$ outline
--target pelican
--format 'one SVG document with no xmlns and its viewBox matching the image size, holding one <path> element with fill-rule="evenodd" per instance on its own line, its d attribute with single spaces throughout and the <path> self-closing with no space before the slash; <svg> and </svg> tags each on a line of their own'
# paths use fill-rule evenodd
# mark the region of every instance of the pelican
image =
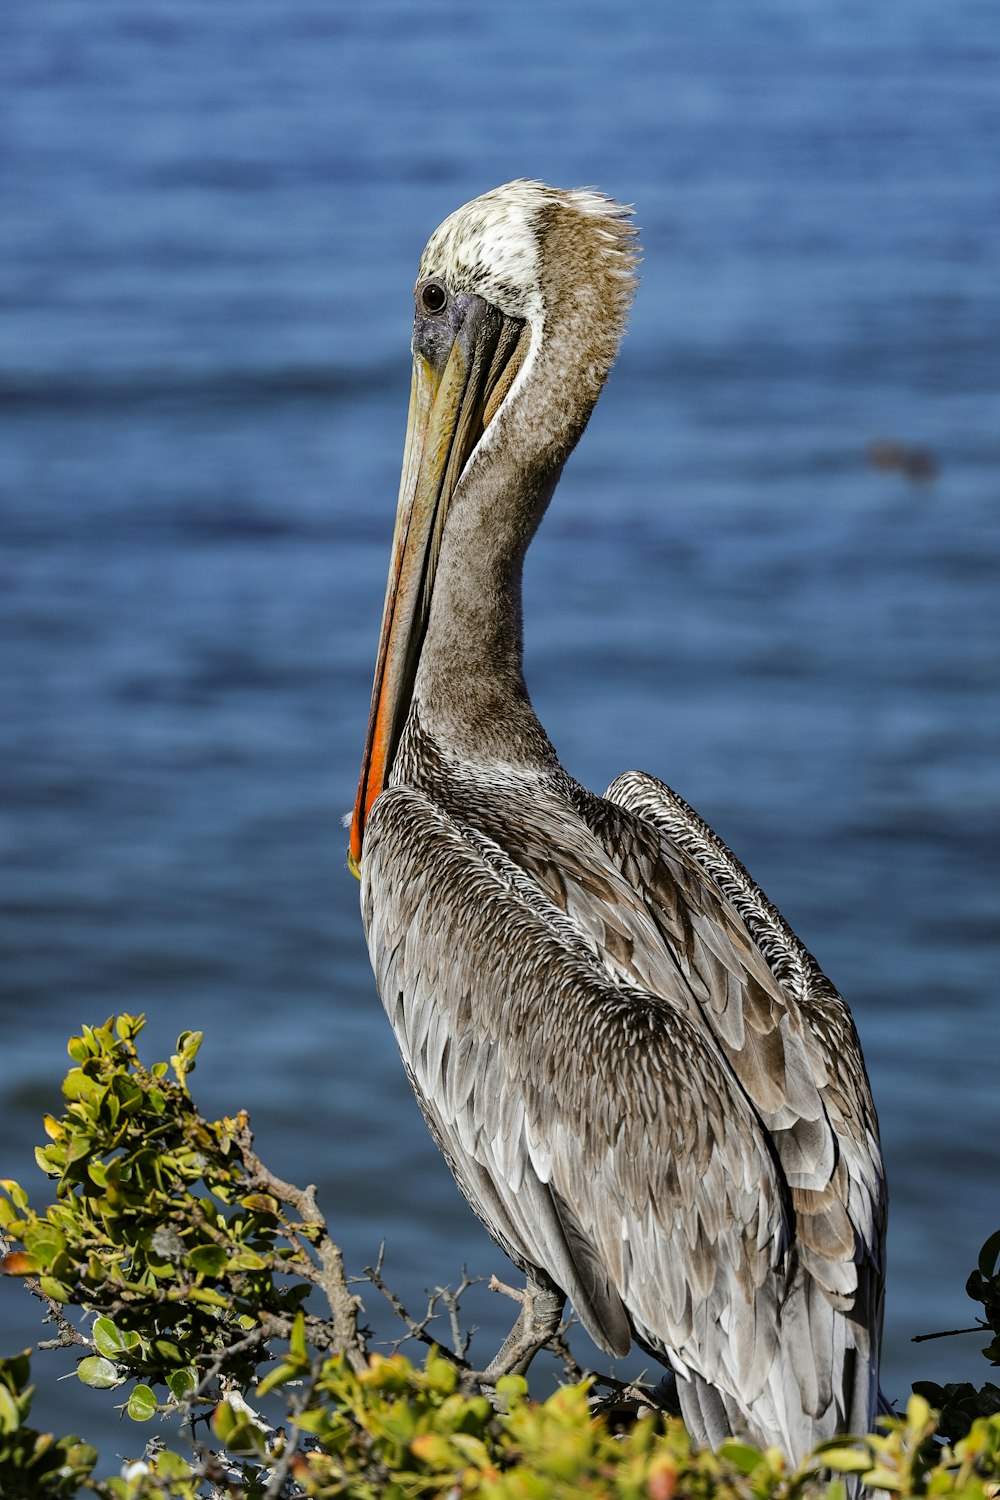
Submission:
<svg viewBox="0 0 1000 1500">
<path fill-rule="evenodd" d="M 835 1433 L 869 1430 L 877 1405 L 886 1197 L 876 1115 L 856 1030 L 846 1004 L 732 852 L 680 796 L 650 774 L 626 772 L 599 798 L 566 773 L 531 706 L 522 671 L 521 563 L 569 454 L 582 434 L 619 349 L 636 280 L 637 249 L 629 211 L 596 192 L 515 180 L 459 208 L 430 238 L 416 278 L 411 397 L 394 543 L 348 863 L 360 879 L 364 926 L 377 984 L 420 1108 L 468 1203 L 529 1282 L 519 1321 L 491 1369 L 522 1368 L 570 1299 L 589 1334 L 608 1355 L 624 1356 L 633 1339 L 676 1373 L 682 1414 L 695 1442 L 716 1447 L 728 1434 L 780 1448 L 794 1463 Z"/>
</svg>

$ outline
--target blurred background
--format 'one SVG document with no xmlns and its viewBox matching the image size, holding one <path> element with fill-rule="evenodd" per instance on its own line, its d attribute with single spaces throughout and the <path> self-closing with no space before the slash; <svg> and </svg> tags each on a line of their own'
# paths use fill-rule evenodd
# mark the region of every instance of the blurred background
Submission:
<svg viewBox="0 0 1000 1500">
<path fill-rule="evenodd" d="M 890 7 L 792 0 L 475 5 L 403 1 L 6 0 L 0 25 L 0 505 L 1 1171 L 47 1200 L 31 1157 L 43 1110 L 57 1108 L 68 1034 L 123 1008 L 148 1014 L 146 1059 L 167 1055 L 182 1027 L 207 1035 L 194 1092 L 208 1114 L 250 1109 L 263 1159 L 284 1177 L 314 1183 L 354 1271 L 386 1247 L 385 1278 L 415 1307 L 427 1285 L 509 1268 L 463 1204 L 412 1103 L 368 966 L 340 818 L 352 803 L 363 741 L 408 397 L 411 284 L 424 240 L 465 199 L 516 175 L 600 188 L 636 205 L 646 258 L 631 330 L 613 379 L 529 556 L 526 584 L 527 673 L 537 707 L 568 769 L 598 791 L 626 767 L 648 768 L 678 788 L 732 845 L 851 1001 L 880 1109 L 892 1191 L 885 1389 L 899 1399 L 917 1377 L 984 1379 L 976 1337 L 914 1347 L 911 1335 L 971 1321 L 963 1281 L 1000 1216 L 998 933 L 1000 565 L 1000 12 L 975 0 Z M 48 1357 L 37 1416 L 134 1453 L 149 1430 L 115 1427 L 105 1398 L 70 1379 L 54 1387 Z M 33 1305 L 13 1283 L 0 1286 L 4 1353 L 39 1337 Z M 481 1292 L 468 1306 L 485 1360 L 510 1321 L 510 1306 Z M 372 1293 L 370 1321 L 392 1326 Z"/>
</svg>

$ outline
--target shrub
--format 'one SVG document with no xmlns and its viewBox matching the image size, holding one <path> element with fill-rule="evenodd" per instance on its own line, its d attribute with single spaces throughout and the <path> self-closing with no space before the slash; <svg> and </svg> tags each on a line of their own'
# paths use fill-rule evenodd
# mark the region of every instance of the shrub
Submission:
<svg viewBox="0 0 1000 1500">
<path fill-rule="evenodd" d="M 404 1500 L 471 1495 L 486 1500 L 557 1500 L 574 1496 L 704 1500 L 787 1500 L 813 1492 L 838 1500 L 859 1482 L 899 1496 L 952 1495 L 971 1500 L 1000 1493 L 1000 1394 L 995 1386 L 922 1387 L 879 1434 L 829 1442 L 792 1473 L 779 1452 L 728 1441 L 717 1453 L 693 1452 L 681 1422 L 647 1406 L 624 1423 L 595 1409 L 594 1385 L 585 1379 L 565 1386 L 543 1403 L 532 1402 L 523 1378 L 509 1376 L 486 1388 L 460 1355 L 439 1350 L 422 1324 L 410 1326 L 430 1347 L 421 1368 L 403 1356 L 371 1353 L 358 1320 L 361 1308 L 312 1191 L 280 1181 L 255 1155 L 247 1115 L 210 1122 L 200 1114 L 187 1088 L 202 1036 L 185 1032 L 170 1063 L 142 1064 L 136 1046 L 143 1019 L 124 1016 L 71 1038 L 62 1118 L 45 1117 L 48 1142 L 35 1155 L 55 1184 L 55 1201 L 38 1214 L 16 1181 L 0 1182 L 0 1228 L 11 1245 L 0 1264 L 44 1301 L 58 1334 L 38 1347 L 77 1345 L 81 1381 L 118 1394 L 133 1422 L 166 1421 L 174 1447 L 156 1439 L 117 1477 L 95 1479 L 96 1450 L 76 1438 L 42 1434 L 30 1428 L 29 1352 L 0 1360 L 0 1495 L 6 1500 L 53 1500 L 85 1490 L 109 1500 L 312 1497 Z M 987 1242 L 967 1290 L 984 1306 L 988 1359 L 1000 1363 L 1000 1233 Z M 326 1303 L 319 1313 L 306 1304 L 317 1291 Z"/>
</svg>

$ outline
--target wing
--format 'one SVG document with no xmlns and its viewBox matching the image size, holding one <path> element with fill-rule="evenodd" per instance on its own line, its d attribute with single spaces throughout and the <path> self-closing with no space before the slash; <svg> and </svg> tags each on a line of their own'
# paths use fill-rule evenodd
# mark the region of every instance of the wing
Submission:
<svg viewBox="0 0 1000 1500">
<path fill-rule="evenodd" d="M 771 955 L 782 943 L 792 965 L 794 938 L 781 936 L 780 917 L 752 931 L 737 906 L 738 891 L 721 852 L 719 878 L 647 815 L 657 782 L 637 777 L 645 797 L 641 814 L 582 790 L 571 781 L 534 789 L 530 807 L 519 807 L 513 790 L 499 815 L 478 795 L 477 818 L 541 890 L 610 977 L 670 1000 L 687 1017 L 707 1052 L 727 1067 L 735 1087 L 750 1104 L 788 1187 L 794 1225 L 794 1262 L 771 1337 L 776 1359 L 764 1405 L 736 1411 L 750 1429 L 798 1454 L 837 1430 L 868 1429 L 875 1409 L 885 1200 L 875 1118 L 853 1025 L 839 996 L 822 1002 L 817 980 L 801 998 L 771 970 Z M 714 1331 L 719 1342 L 730 1336 L 728 1322 Z M 799 944 L 797 961 L 804 975 L 807 967 Z M 734 1426 L 732 1410 L 721 1419 Z"/>
<path fill-rule="evenodd" d="M 862 1254 L 881 1265 L 887 1200 L 876 1113 L 856 1028 L 847 1005 L 775 907 L 754 882 L 734 854 L 685 801 L 665 785 L 647 774 L 628 772 L 609 787 L 608 800 L 631 811 L 666 835 L 671 846 L 684 852 L 713 882 L 739 915 L 781 989 L 788 1014 L 797 1013 L 813 1079 L 820 1094 L 849 1176 L 846 1200 Z"/>
<path fill-rule="evenodd" d="M 876 1115 L 857 1032 L 847 1006 L 814 959 L 728 847 L 674 791 L 649 775 L 632 771 L 615 780 L 606 797 L 657 830 L 661 837 L 659 855 L 645 872 L 645 889 L 668 928 L 674 919 L 678 891 L 691 889 L 692 874 L 707 876 L 748 931 L 780 989 L 780 1006 L 745 1014 L 746 1029 L 791 1026 L 802 1042 L 810 1074 L 837 1146 L 834 1168 L 827 1182 L 798 1180 L 790 1174 L 802 1261 L 834 1303 L 849 1314 L 860 1346 L 874 1372 L 881 1329 L 887 1196 Z M 761 1099 L 753 1050 L 731 1044 L 741 1029 L 730 998 L 722 1009 L 711 1005 L 707 1011 L 738 1077 L 753 1100 Z"/>
<path fill-rule="evenodd" d="M 541 1267 L 567 1292 L 592 1336 L 610 1353 L 628 1348 L 630 1320 L 640 1338 L 740 1401 L 755 1399 L 773 1379 L 774 1339 L 788 1244 L 787 1193 L 759 1117 L 702 1027 L 691 1019 L 685 986 L 677 971 L 655 992 L 603 964 L 587 932 L 497 842 L 460 825 L 413 788 L 395 786 L 379 797 L 368 821 L 362 875 L 363 914 L 379 988 L 421 1107 L 467 1198 L 494 1236 L 522 1267 Z"/>
</svg>

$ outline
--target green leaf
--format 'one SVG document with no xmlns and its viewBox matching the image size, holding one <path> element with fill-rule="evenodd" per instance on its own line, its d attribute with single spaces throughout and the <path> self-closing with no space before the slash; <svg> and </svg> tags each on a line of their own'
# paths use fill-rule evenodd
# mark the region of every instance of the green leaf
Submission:
<svg viewBox="0 0 1000 1500">
<path fill-rule="evenodd" d="M 21 1413 L 18 1405 L 11 1393 L 4 1384 L 0 1384 L 0 1433 L 11 1433 L 17 1430 L 21 1424 Z"/>
<path fill-rule="evenodd" d="M 91 1181 L 98 1190 L 106 1189 L 108 1178 L 108 1165 L 92 1157 L 87 1164 L 87 1174 Z"/>
<path fill-rule="evenodd" d="M 262 1455 L 265 1451 L 264 1434 L 242 1414 L 236 1411 L 227 1401 L 222 1401 L 215 1409 L 212 1419 L 212 1425 L 217 1437 L 232 1453 Z"/>
<path fill-rule="evenodd" d="M 148 1385 L 140 1383 L 133 1390 L 129 1398 L 126 1409 L 129 1416 L 135 1421 L 147 1421 L 156 1414 L 158 1404 L 154 1393 Z"/>
<path fill-rule="evenodd" d="M 41 1171 L 50 1177 L 59 1177 L 66 1166 L 66 1147 L 61 1145 L 54 1145 L 45 1147 L 36 1147 L 34 1151 L 35 1160 Z"/>
<path fill-rule="evenodd" d="M 192 1287 L 187 1294 L 187 1300 L 205 1306 L 228 1310 L 231 1305 L 231 1299 L 211 1289 L 203 1287 Z"/>
<path fill-rule="evenodd" d="M 224 1269 L 227 1263 L 227 1256 L 225 1250 L 212 1244 L 195 1248 L 187 1257 L 188 1264 L 198 1273 L 214 1277 L 218 1276 Z"/>
<path fill-rule="evenodd" d="M 459 1432 L 450 1434 L 450 1441 L 453 1446 L 465 1459 L 467 1463 L 481 1469 L 489 1462 L 489 1452 L 482 1440 L 474 1436 Z"/>
<path fill-rule="evenodd" d="M 867 1471 L 871 1466 L 871 1459 L 869 1455 L 850 1448 L 836 1446 L 829 1448 L 822 1447 L 821 1452 L 824 1465 L 838 1472 L 849 1473 L 859 1473 Z"/>
<path fill-rule="evenodd" d="M 978 1257 L 978 1267 L 982 1275 L 987 1278 L 991 1278 L 998 1273 L 998 1261 L 1000 1261 L 1000 1230 L 996 1230 L 984 1243 Z"/>
<path fill-rule="evenodd" d="M 141 1104 L 143 1097 L 143 1091 L 137 1083 L 126 1074 L 118 1074 L 112 1081 L 112 1089 L 115 1097 L 118 1101 L 122 1114 L 128 1114 L 134 1112 Z"/>
<path fill-rule="evenodd" d="M 77 1368 L 77 1375 L 85 1385 L 98 1389 L 111 1389 L 123 1384 L 124 1377 L 119 1376 L 116 1365 L 106 1358 L 98 1356 L 89 1356 L 81 1360 Z"/>
<path fill-rule="evenodd" d="M 90 1159 L 94 1151 L 94 1139 L 91 1134 L 82 1131 L 72 1134 L 65 1152 L 67 1164 Z M 105 1090 L 95 1090 L 92 1100 L 95 1116 Z"/>
<path fill-rule="evenodd" d="M 244 1420 L 230 1432 L 226 1445 L 230 1452 L 238 1456 L 257 1457 L 264 1457 L 266 1453 L 266 1444 L 264 1436 L 260 1429 L 249 1420 Z"/>
<path fill-rule="evenodd" d="M 94 1092 L 96 1086 L 80 1067 L 70 1070 L 65 1076 L 62 1086 L 62 1092 L 69 1101 L 79 1101 L 90 1097 Z"/>
<path fill-rule="evenodd" d="M 305 1335 L 305 1323 L 304 1314 L 300 1309 L 294 1320 L 290 1337 L 290 1353 L 294 1358 L 305 1361 L 308 1357 Z"/>
<path fill-rule="evenodd" d="M 869 1489 L 885 1489 L 891 1493 L 901 1491 L 904 1487 L 904 1482 L 900 1474 L 887 1467 L 877 1465 L 867 1470 L 867 1483 Z"/>
<path fill-rule="evenodd" d="M 99 1353 L 112 1359 L 122 1353 L 126 1347 L 125 1340 L 121 1332 L 107 1316 L 97 1318 L 93 1326 L 93 1341 Z"/>
<path fill-rule="evenodd" d="M 230 1272 L 239 1271 L 258 1271 L 267 1269 L 267 1261 L 255 1252 L 247 1249 L 243 1249 L 235 1252 L 228 1260 L 228 1268 Z"/>
<path fill-rule="evenodd" d="M 437 1349 L 433 1347 L 428 1352 L 425 1369 L 428 1388 L 441 1394 L 450 1394 L 455 1388 L 457 1381 L 457 1369 L 451 1361 L 441 1356 Z"/>
<path fill-rule="evenodd" d="M 747 1444 L 729 1440 L 722 1443 L 718 1450 L 720 1456 L 735 1467 L 740 1472 L 746 1475 L 751 1473 L 760 1465 L 762 1458 L 760 1451 Z"/>
<path fill-rule="evenodd" d="M 194 1367 L 188 1366 L 170 1372 L 167 1377 L 167 1384 L 176 1401 L 180 1404 L 195 1389 L 198 1383 L 197 1373 Z"/>
<path fill-rule="evenodd" d="M 188 1063 L 188 1070 L 193 1069 L 195 1058 L 201 1047 L 203 1040 L 203 1031 L 184 1031 L 177 1040 L 177 1051 Z"/>
<path fill-rule="evenodd" d="M 52 1224 L 43 1220 L 26 1228 L 23 1237 L 26 1248 L 40 1267 L 48 1269 L 54 1259 L 67 1248 L 64 1235 Z"/>
<path fill-rule="evenodd" d="M 152 1471 L 159 1480 L 186 1480 L 190 1483 L 192 1474 L 191 1465 L 177 1453 L 167 1449 L 158 1454 L 152 1462 Z"/>
<path fill-rule="evenodd" d="M 294 1418 L 296 1426 L 314 1435 L 321 1435 L 329 1430 L 331 1422 L 330 1413 L 323 1409 L 311 1409 L 297 1413 Z"/>
<path fill-rule="evenodd" d="M 224 1445 L 227 1440 L 228 1436 L 236 1427 L 238 1420 L 236 1414 L 227 1401 L 222 1401 L 214 1409 L 211 1420 L 211 1424 L 216 1435 Z"/>
<path fill-rule="evenodd" d="M 906 1411 L 907 1426 L 915 1432 L 926 1427 L 930 1420 L 931 1412 L 929 1403 L 925 1397 L 915 1390 L 908 1399 Z"/>
<path fill-rule="evenodd" d="M 259 1192 L 253 1192 L 243 1197 L 239 1200 L 242 1206 L 258 1214 L 263 1214 L 276 1217 L 280 1211 L 278 1202 L 272 1195 Z"/>
<path fill-rule="evenodd" d="M 72 1289 L 67 1283 L 52 1276 L 43 1274 L 40 1278 L 40 1288 L 44 1294 L 60 1304 L 65 1304 L 71 1301 L 73 1294 Z"/>
<path fill-rule="evenodd" d="M 525 1398 L 528 1392 L 528 1385 L 526 1379 L 519 1375 L 506 1375 L 500 1377 L 496 1383 L 496 1394 L 505 1404 L 514 1403 Z"/>
<path fill-rule="evenodd" d="M 15 1181 L 11 1179 L 0 1179 L 0 1187 L 7 1195 L 19 1210 L 23 1212 L 28 1208 L 28 1196 L 25 1190 Z"/>
<path fill-rule="evenodd" d="M 290 1360 L 281 1362 L 274 1366 L 260 1382 L 257 1388 L 257 1396 L 262 1397 L 281 1385 L 291 1380 L 301 1377 L 303 1372 L 301 1364 L 297 1361 Z"/>
</svg>

